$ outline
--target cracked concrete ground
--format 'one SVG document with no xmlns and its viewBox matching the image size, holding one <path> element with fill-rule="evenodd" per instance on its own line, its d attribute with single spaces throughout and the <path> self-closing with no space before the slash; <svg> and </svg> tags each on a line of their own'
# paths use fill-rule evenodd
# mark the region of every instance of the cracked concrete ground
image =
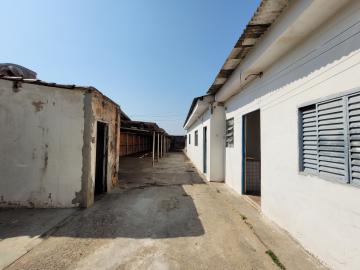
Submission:
<svg viewBox="0 0 360 270">
<path fill-rule="evenodd" d="M 93 207 L 77 212 L 36 247 L 13 263 L 8 269 L 279 269 L 279 265 L 289 269 L 325 269 L 313 257 L 308 254 L 284 232 L 267 220 L 254 208 L 238 195 L 221 183 L 204 183 L 191 164 L 182 153 L 170 153 L 153 168 L 148 158 L 127 157 L 121 159 L 120 188 L 98 200 Z M 266 252 L 270 250 L 275 254 L 281 264 L 275 264 L 273 260 Z"/>
</svg>

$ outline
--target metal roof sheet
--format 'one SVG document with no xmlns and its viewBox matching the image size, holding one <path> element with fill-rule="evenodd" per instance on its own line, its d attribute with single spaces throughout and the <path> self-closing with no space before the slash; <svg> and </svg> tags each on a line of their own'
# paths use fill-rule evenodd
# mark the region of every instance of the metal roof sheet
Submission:
<svg viewBox="0 0 360 270">
<path fill-rule="evenodd" d="M 206 93 L 210 94 L 216 94 L 227 81 L 235 70 L 261 38 L 263 35 L 280 15 L 284 9 L 288 6 L 290 0 L 262 0 L 256 11 L 244 30 L 242 34 L 227 58 L 221 69 L 218 73 L 214 81 Z"/>
</svg>

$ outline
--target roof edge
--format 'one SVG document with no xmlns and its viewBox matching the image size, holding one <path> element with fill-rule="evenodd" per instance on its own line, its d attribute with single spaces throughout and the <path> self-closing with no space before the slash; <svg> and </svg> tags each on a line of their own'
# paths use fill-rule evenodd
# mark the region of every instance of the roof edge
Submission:
<svg viewBox="0 0 360 270">
<path fill-rule="evenodd" d="M 262 0 L 234 47 L 225 61 L 212 84 L 206 93 L 215 95 L 222 87 L 232 75 L 233 73 L 239 66 L 248 54 L 256 45 L 265 33 L 279 17 L 283 11 L 289 4 L 291 0 Z"/>
<path fill-rule="evenodd" d="M 62 84 L 51 82 L 41 81 L 43 80 L 37 79 L 28 79 L 21 77 L 1 76 L 0 74 L 0 79 L 6 80 L 9 81 L 14 81 L 24 83 L 39 85 L 43 86 L 52 87 L 71 90 L 83 90 L 91 92 L 95 92 L 99 94 L 115 105 L 120 108 L 119 104 L 114 101 L 110 98 L 108 97 L 99 90 L 96 88 L 92 86 L 81 86 L 73 84 Z"/>
<path fill-rule="evenodd" d="M 191 105 L 189 110 L 187 116 L 183 125 L 183 127 L 185 127 L 196 106 L 198 101 L 204 100 L 204 99 L 208 98 L 214 100 L 214 96 L 210 94 L 206 94 L 208 95 L 199 96 L 194 98 Z M 211 101 L 210 99 L 209 103 Z"/>
</svg>

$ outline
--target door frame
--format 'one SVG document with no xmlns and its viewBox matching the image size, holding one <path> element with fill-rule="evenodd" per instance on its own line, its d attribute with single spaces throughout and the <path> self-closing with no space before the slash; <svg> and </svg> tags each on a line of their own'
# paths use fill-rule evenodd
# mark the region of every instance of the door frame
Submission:
<svg viewBox="0 0 360 270">
<path fill-rule="evenodd" d="M 208 152 L 207 145 L 207 126 L 204 126 L 203 129 L 203 173 L 206 174 L 207 172 L 207 157 L 208 153 L 206 152 Z"/>
<path fill-rule="evenodd" d="M 241 179 L 242 185 L 241 194 L 245 195 L 249 194 L 247 193 L 246 184 L 246 153 L 247 155 L 246 148 L 247 150 L 246 144 L 247 140 L 246 136 L 247 122 L 247 116 L 250 114 L 258 111 L 259 113 L 259 118 L 260 146 L 260 152 L 261 150 L 261 111 L 259 107 L 258 109 L 245 113 L 247 114 L 242 115 L 242 165 L 241 163 L 242 169 Z M 260 155 L 260 165 L 261 163 L 261 153 Z M 261 183 L 260 185 L 260 194 L 261 192 Z M 261 173 L 260 175 L 260 182 L 261 180 Z"/>
<path fill-rule="evenodd" d="M 246 193 L 246 186 L 245 188 L 246 182 L 246 160 L 245 162 L 246 154 L 246 125 L 247 127 L 246 119 L 246 115 L 248 114 L 244 114 L 242 117 L 242 177 L 241 175 L 242 183 L 242 190 L 241 192 L 244 196 Z"/>
<path fill-rule="evenodd" d="M 107 177 L 108 179 L 108 154 L 109 134 L 109 123 L 102 121 L 97 120 L 96 123 L 96 135 L 95 156 L 95 175 L 94 192 L 94 196 L 99 195 L 107 192 L 108 188 Z M 97 158 L 98 160 L 98 130 L 99 124 L 102 124 L 104 128 L 104 134 L 103 151 L 102 156 L 103 154 L 102 171 L 102 191 L 98 193 L 97 194 L 96 187 L 97 173 L 98 163 Z"/>
</svg>

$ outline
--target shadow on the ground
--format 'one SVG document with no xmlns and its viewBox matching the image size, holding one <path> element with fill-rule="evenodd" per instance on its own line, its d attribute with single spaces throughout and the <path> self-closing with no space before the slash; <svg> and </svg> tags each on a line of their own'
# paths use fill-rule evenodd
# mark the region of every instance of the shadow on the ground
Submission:
<svg viewBox="0 0 360 270">
<path fill-rule="evenodd" d="M 92 207 L 83 211 L 64 226 L 58 229 L 52 236 L 57 237 L 65 236 L 69 237 L 92 238 L 115 238 L 119 237 L 126 238 L 167 238 L 197 236 L 204 234 L 204 229 L 198 216 L 198 213 L 192 199 L 184 190 L 181 186 L 164 186 L 160 187 L 133 188 L 120 193 L 107 194 Z"/>
<path fill-rule="evenodd" d="M 202 225 L 196 208 L 192 198 L 185 191 L 182 185 L 204 184 L 202 179 L 183 153 L 170 153 L 153 167 L 150 156 L 140 156 L 121 157 L 119 179 L 121 188 L 105 196 L 96 202 L 93 207 L 84 211 L 65 226 L 59 229 L 53 236 L 62 236 L 88 238 L 114 238 L 118 237 L 131 238 L 168 238 L 198 236 L 204 234 L 204 229 Z"/>
<path fill-rule="evenodd" d="M 16 208 L 11 209 L 0 209 L 0 240 L 2 240 L 19 236 L 27 236 L 32 237 L 42 235 L 46 233 L 60 222 L 68 217 L 77 210 L 75 209 L 38 209 Z M 0 252 L 1 255 L 1 249 Z"/>
<path fill-rule="evenodd" d="M 168 153 L 166 157 L 155 163 L 153 168 L 151 157 L 147 156 L 143 157 L 133 156 L 121 157 L 119 162 L 120 164 L 119 179 L 120 185 L 138 185 L 147 184 L 170 185 L 202 184 L 205 182 L 202 179 L 198 174 L 195 168 L 183 153 L 179 152 L 175 153 Z"/>
<path fill-rule="evenodd" d="M 120 174 L 124 185 L 110 193 L 99 198 L 92 207 L 77 212 L 68 219 L 65 224 L 53 229 L 52 237 L 99 238 L 166 238 L 199 236 L 204 234 L 204 230 L 192 198 L 185 191 L 182 185 L 205 184 L 195 170 L 182 153 L 170 154 L 168 158 L 164 159 L 153 168 L 149 159 L 141 159 L 134 157 L 122 158 L 120 163 L 122 168 Z M 45 217 L 42 213 L 51 211 L 55 213 L 59 209 L 15 209 L 9 210 L 15 220 L 19 221 L 19 229 L 13 230 L 10 222 L 6 222 L 6 217 L 0 225 L 0 239 L 22 236 L 32 237 L 44 233 L 36 229 L 36 223 L 42 224 L 50 221 L 48 213 Z M 31 219 L 24 219 L 31 211 L 35 212 Z M 29 223 L 37 220 L 33 225 Z"/>
</svg>

